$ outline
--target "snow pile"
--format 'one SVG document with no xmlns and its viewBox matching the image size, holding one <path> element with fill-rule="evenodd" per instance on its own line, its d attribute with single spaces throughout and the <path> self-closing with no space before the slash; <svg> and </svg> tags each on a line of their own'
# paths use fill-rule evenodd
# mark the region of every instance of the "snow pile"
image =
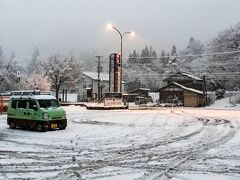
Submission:
<svg viewBox="0 0 240 180">
<path fill-rule="evenodd" d="M 219 109 L 240 109 L 240 104 L 233 105 L 233 104 L 229 102 L 230 98 L 228 96 L 227 98 L 219 99 L 221 100 L 216 100 L 215 103 L 210 106 L 210 108 Z"/>
</svg>

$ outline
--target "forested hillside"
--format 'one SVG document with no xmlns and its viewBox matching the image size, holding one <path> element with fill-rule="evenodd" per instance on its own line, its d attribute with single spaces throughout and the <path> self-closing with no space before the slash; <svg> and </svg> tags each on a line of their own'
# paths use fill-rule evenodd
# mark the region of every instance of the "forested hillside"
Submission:
<svg viewBox="0 0 240 180">
<path fill-rule="evenodd" d="M 163 84 L 162 80 L 168 75 L 178 70 L 190 72 L 201 77 L 201 76 L 205 75 L 208 83 L 209 89 L 212 90 L 222 88 L 229 90 L 239 88 L 240 84 L 240 23 L 232 27 L 231 27 L 219 33 L 205 44 L 195 38 L 191 37 L 188 44 L 185 49 L 181 50 L 178 53 L 175 45 L 172 46 L 171 54 L 162 49 L 160 58 L 153 49 L 153 47 L 145 47 L 140 54 L 135 50 L 129 56 L 127 68 L 125 75 L 126 79 L 131 82 L 132 86 L 136 87 L 140 86 L 155 89 L 161 87 Z"/>
</svg>

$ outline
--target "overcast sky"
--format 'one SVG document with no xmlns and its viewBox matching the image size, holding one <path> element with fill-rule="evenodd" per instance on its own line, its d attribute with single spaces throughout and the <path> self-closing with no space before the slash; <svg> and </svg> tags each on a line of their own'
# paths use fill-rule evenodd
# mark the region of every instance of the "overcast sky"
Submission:
<svg viewBox="0 0 240 180">
<path fill-rule="evenodd" d="M 116 32 L 105 29 L 107 24 L 111 23 L 123 32 L 133 30 L 137 35 L 133 37 L 124 37 L 124 54 L 126 55 L 134 49 L 140 50 L 146 45 L 152 45 L 159 55 L 162 49 L 170 50 L 174 43 L 178 50 L 183 49 L 187 44 L 191 36 L 204 42 L 212 38 L 220 31 L 225 29 L 240 22 L 240 0 L 0 0 L 0 46 L 2 46 L 6 54 L 13 50 L 20 57 L 27 57 L 31 56 L 35 46 L 38 46 L 41 55 L 44 56 L 55 53 L 67 53 L 72 52 L 77 54 L 81 52 L 94 50 L 99 55 L 107 56 L 109 53 L 120 50 L 119 36 Z"/>
</svg>

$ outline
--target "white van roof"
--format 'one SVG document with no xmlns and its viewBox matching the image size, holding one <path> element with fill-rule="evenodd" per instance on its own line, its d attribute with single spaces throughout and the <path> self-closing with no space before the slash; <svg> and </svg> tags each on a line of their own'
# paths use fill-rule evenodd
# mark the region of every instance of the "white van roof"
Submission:
<svg viewBox="0 0 240 180">
<path fill-rule="evenodd" d="M 13 99 L 31 99 L 42 100 L 46 100 L 55 99 L 55 100 L 57 99 L 53 96 L 49 95 L 26 95 L 28 96 L 22 95 L 24 96 L 12 96 Z"/>
</svg>

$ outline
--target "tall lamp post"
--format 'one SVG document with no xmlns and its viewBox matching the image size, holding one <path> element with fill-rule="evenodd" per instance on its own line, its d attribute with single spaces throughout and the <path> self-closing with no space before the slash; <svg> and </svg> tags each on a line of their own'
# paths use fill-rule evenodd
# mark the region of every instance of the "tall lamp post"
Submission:
<svg viewBox="0 0 240 180">
<path fill-rule="evenodd" d="M 128 32 L 121 33 L 117 28 L 110 24 L 107 25 L 108 29 L 113 29 L 117 31 L 120 37 L 120 51 L 121 57 L 120 55 L 121 59 L 121 73 L 120 88 L 120 92 L 122 92 L 122 75 L 123 77 L 122 72 L 122 66 L 123 62 L 122 60 L 123 54 L 123 50 L 122 45 L 123 47 L 122 43 L 123 45 L 122 40 L 123 42 L 123 37 L 128 34 L 133 35 L 134 35 L 134 32 L 126 31 Z"/>
</svg>

